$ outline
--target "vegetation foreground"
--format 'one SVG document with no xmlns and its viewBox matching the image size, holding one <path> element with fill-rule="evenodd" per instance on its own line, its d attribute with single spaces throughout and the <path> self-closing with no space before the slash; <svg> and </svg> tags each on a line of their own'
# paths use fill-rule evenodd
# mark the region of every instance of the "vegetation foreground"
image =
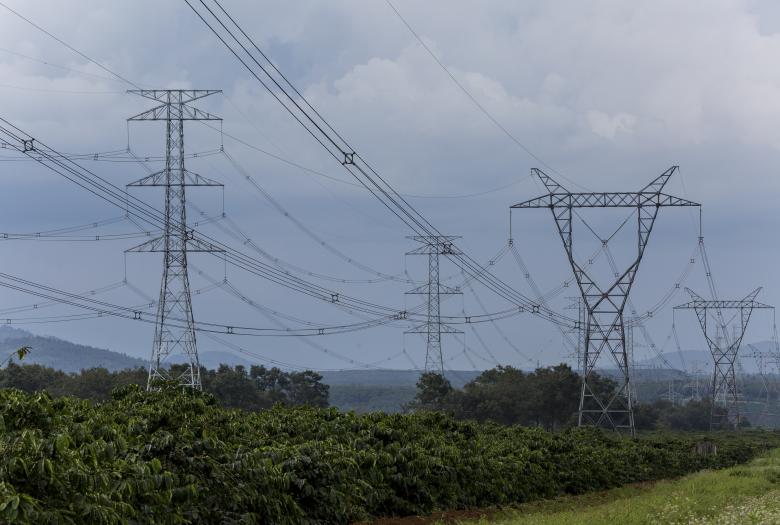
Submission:
<svg viewBox="0 0 780 525">
<path fill-rule="evenodd" d="M 780 446 L 779 433 L 753 432 L 708 436 L 718 447 L 717 455 L 695 453 L 703 438 L 688 434 L 656 435 L 639 439 L 621 439 L 596 430 L 569 430 L 555 434 L 536 428 L 458 421 L 443 414 L 423 412 L 410 415 L 344 414 L 332 409 L 278 407 L 253 413 L 219 407 L 212 395 L 174 390 L 148 394 L 133 384 L 117 390 L 110 401 L 99 404 L 67 397 L 54 399 L 47 394 L 29 394 L 16 390 L 0 390 L 0 523 L 350 523 L 378 516 L 424 514 L 433 510 L 504 505 L 616 487 L 627 483 L 674 477 L 706 468 L 719 468 L 742 463 L 769 448 Z"/>
<path fill-rule="evenodd" d="M 718 471 L 704 471 L 675 480 L 658 482 L 650 486 L 629 486 L 604 493 L 565 498 L 554 501 L 528 505 L 503 517 L 489 521 L 497 525 L 611 525 L 617 524 L 636 525 L 650 524 L 723 525 L 737 524 L 774 525 L 780 522 L 780 450 L 775 450 L 769 454 L 753 460 L 749 464 Z M 471 525 L 489 523 L 483 520 Z"/>
</svg>

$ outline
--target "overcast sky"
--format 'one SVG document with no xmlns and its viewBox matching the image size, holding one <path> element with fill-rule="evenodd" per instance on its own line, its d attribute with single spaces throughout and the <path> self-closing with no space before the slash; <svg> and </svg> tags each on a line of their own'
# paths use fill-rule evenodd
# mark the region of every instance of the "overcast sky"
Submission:
<svg viewBox="0 0 780 525">
<path fill-rule="evenodd" d="M 704 237 L 720 297 L 736 299 L 763 285 L 759 299 L 774 305 L 780 298 L 776 276 L 780 142 L 780 7 L 773 1 L 450 1 L 393 0 L 395 6 L 454 76 L 519 141 L 562 176 L 560 182 L 573 191 L 636 191 L 674 164 L 682 167 L 666 190 L 703 204 Z M 403 293 L 412 286 L 401 282 L 341 283 L 307 275 L 312 272 L 339 279 L 372 280 L 377 276 L 337 257 L 327 246 L 381 273 L 426 278 L 425 260 L 404 254 L 415 247 L 408 229 L 364 191 L 349 184 L 348 176 L 239 65 L 182 1 L 3 1 L 86 55 L 145 88 L 220 88 L 224 93 L 204 100 L 198 106 L 224 118 L 224 131 L 255 147 L 318 172 L 300 170 L 199 124 L 186 124 L 186 147 L 191 153 L 225 148 L 288 213 L 281 213 L 219 154 L 189 160 L 191 170 L 224 183 L 225 220 L 201 228 L 248 253 L 259 254 L 223 230 L 234 224 L 268 253 L 299 268 L 301 276 L 335 290 L 402 310 L 420 299 Z M 510 205 L 544 193 L 529 171 L 541 165 L 486 118 L 431 57 L 383 0 L 266 2 L 227 0 L 223 3 L 307 98 L 399 192 L 445 233 L 464 236 L 460 245 L 475 259 L 487 262 L 507 243 Z M 151 106 L 144 99 L 125 93 L 128 86 L 0 7 L 0 116 L 61 151 L 82 154 L 126 149 L 151 158 L 163 154 L 163 127 L 150 123 L 126 124 L 126 118 Z M 149 296 L 157 296 L 161 269 L 160 256 L 123 253 L 143 238 L 92 242 L 5 241 L 1 246 L 3 272 L 82 294 L 126 279 Z M 37 232 L 120 217 L 122 213 L 37 165 L 0 150 L 3 189 L 0 193 L 0 232 Z M 229 341 L 262 356 L 303 368 L 354 368 L 357 362 L 402 369 L 424 362 L 424 342 L 400 325 L 313 339 L 232 337 Z M 466 331 L 463 337 L 447 336 L 443 346 L 448 369 L 486 368 L 499 363 L 525 367 L 568 359 L 558 329 L 526 314 Z M 639 314 L 652 307 L 680 280 L 697 245 L 699 215 L 689 209 L 662 209 L 636 284 L 632 300 Z M 514 240 L 536 283 L 545 292 L 560 286 L 571 274 L 549 211 L 523 210 L 513 215 Z M 150 352 L 154 326 L 115 318 L 26 325 L 29 330 L 146 357 Z M 250 301 L 287 316 L 325 325 L 359 321 L 349 314 L 228 267 L 227 277 Z M 274 326 L 273 321 L 220 288 L 193 297 L 196 319 L 230 325 Z M 508 307 L 500 298 L 477 286 L 443 303 L 443 314 L 479 314 Z M 146 175 L 145 167 L 134 163 L 84 160 L 83 164 L 121 186 Z M 688 300 L 682 291 L 646 323 L 653 340 L 670 352 L 671 306 Z M 211 255 L 192 255 L 194 290 L 225 277 L 224 265 Z M 494 264 L 495 273 L 530 297 L 535 294 L 510 253 Z M 704 348 L 692 311 L 676 313 L 683 349 Z M 208 216 L 222 213 L 222 190 L 196 189 L 188 198 Z M 607 237 L 627 213 L 588 214 L 596 234 Z M 611 244 L 619 264 L 625 264 L 635 247 L 630 224 Z M 147 301 L 126 285 L 99 295 L 108 302 L 133 305 Z M 748 333 L 748 341 L 766 340 L 772 332 L 772 314 L 759 313 Z M 0 314 L 4 318 L 59 316 L 78 313 L 68 306 Z M 139 231 L 125 220 L 73 235 L 103 235 Z M 685 284 L 709 296 L 698 253 Z M 577 252 L 586 260 L 599 241 L 579 223 Z M 0 309 L 33 304 L 37 300 L 0 289 Z M 565 313 L 574 287 L 562 291 L 550 304 Z M 162 192 L 147 188 L 134 194 L 161 207 Z M 219 342 L 200 336 L 200 351 L 225 350 Z M 442 260 L 442 275 L 457 280 L 455 265 Z M 271 318 L 293 327 L 303 325 L 272 313 Z M 637 359 L 653 355 L 645 345 L 637 349 Z M 326 242 L 315 241 L 298 224 Z M 506 343 L 503 333 L 523 355 Z"/>
</svg>

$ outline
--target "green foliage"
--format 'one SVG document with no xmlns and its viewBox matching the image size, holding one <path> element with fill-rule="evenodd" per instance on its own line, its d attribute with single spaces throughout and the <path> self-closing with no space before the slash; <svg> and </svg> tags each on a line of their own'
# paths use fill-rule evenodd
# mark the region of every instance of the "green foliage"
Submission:
<svg viewBox="0 0 780 525">
<path fill-rule="evenodd" d="M 278 369 L 253 366 L 248 370 L 242 366 L 233 367 L 222 365 L 216 370 L 200 369 L 204 390 L 215 395 L 222 406 L 253 411 L 271 407 L 275 403 L 328 407 L 328 386 L 321 383 L 322 376 L 312 371 L 296 372 L 285 372 Z M 18 365 L 10 363 L 5 369 L 0 369 L 0 387 L 17 388 L 29 393 L 45 390 L 54 396 L 70 395 L 95 401 L 104 401 L 110 399 L 112 390 L 132 384 L 145 386 L 147 381 L 147 370 L 139 368 L 112 372 L 104 368 L 92 368 L 70 374 L 39 365 Z M 172 365 L 172 375 L 176 376 L 184 371 L 185 365 Z"/>
<path fill-rule="evenodd" d="M 27 346 L 22 346 L 15 351 L 16 355 L 19 360 L 23 360 L 31 351 L 31 347 Z"/>
<path fill-rule="evenodd" d="M 452 385 L 443 375 L 433 372 L 424 372 L 420 377 L 417 383 L 417 393 L 413 401 L 406 407 L 412 410 L 441 410 L 449 407 L 450 403 L 450 399 L 454 391 Z"/>
<path fill-rule="evenodd" d="M 661 430 L 696 431 L 708 430 L 710 426 L 711 415 L 713 408 L 710 399 L 699 400 L 693 400 L 683 404 L 674 405 L 669 400 L 658 400 L 651 403 L 639 404 L 635 406 L 635 424 L 639 430 Z M 724 416 L 727 412 L 725 408 L 716 406 L 714 410 L 716 415 Z M 742 427 L 749 426 L 748 420 L 743 420 Z"/>
<path fill-rule="evenodd" d="M 540 368 L 532 372 L 527 372 L 508 366 L 501 366 L 484 372 L 460 390 L 453 389 L 448 381 L 439 374 L 423 374 L 417 385 L 417 395 L 408 408 L 448 411 L 457 418 L 501 423 L 506 425 L 517 424 L 541 426 L 549 430 L 555 430 L 572 424 L 578 407 L 581 385 L 581 377 L 566 364 L 561 364 L 552 367 Z M 615 389 L 615 381 L 593 374 L 593 388 L 603 396 Z"/>
<path fill-rule="evenodd" d="M 378 516 L 431 512 L 435 509 L 498 505 L 614 487 L 626 483 L 675 476 L 703 468 L 717 468 L 743 462 L 768 447 L 780 445 L 780 434 L 754 431 L 707 436 L 718 445 L 718 455 L 698 455 L 693 452 L 700 435 L 654 435 L 640 439 L 623 439 L 595 429 L 574 429 L 552 434 L 540 429 L 456 420 L 446 414 L 423 411 L 408 415 L 338 413 L 335 409 L 274 406 L 271 410 L 248 412 L 220 407 L 214 396 L 175 388 L 149 393 L 130 383 L 114 391 L 110 400 L 97 405 L 70 397 L 54 398 L 45 393 L 29 394 L 13 389 L 0 390 L 0 523 L 212 523 L 345 524 Z"/>
<path fill-rule="evenodd" d="M 746 464 L 715 471 L 709 470 L 651 484 L 635 484 L 600 493 L 562 498 L 527 504 L 489 520 L 492 525 L 636 525 L 659 524 L 717 525 L 734 524 L 780 524 L 780 449 L 777 449 Z M 486 525 L 486 521 L 464 521 L 460 525 Z"/>
<path fill-rule="evenodd" d="M 3 366 L 8 363 L 11 363 L 14 356 L 16 356 L 20 361 L 24 359 L 27 355 L 31 353 L 32 349 L 30 346 L 25 345 L 18 348 L 11 353 L 0 365 Z"/>
</svg>

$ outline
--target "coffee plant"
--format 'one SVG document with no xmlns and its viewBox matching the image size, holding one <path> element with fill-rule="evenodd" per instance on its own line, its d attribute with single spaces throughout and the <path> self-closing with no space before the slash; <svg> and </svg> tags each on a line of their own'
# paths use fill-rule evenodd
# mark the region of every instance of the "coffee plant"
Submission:
<svg viewBox="0 0 780 525">
<path fill-rule="evenodd" d="M 45 393 L 27 394 L 17 390 L 0 390 L 0 523 L 105 524 L 346 524 L 381 516 L 424 514 L 433 510 L 512 504 L 538 499 L 610 488 L 627 483 L 677 476 L 703 468 L 718 468 L 739 463 L 770 447 L 780 446 L 780 434 L 766 431 L 706 435 L 717 447 L 717 454 L 696 454 L 704 435 L 656 434 L 628 440 L 595 429 L 575 429 L 553 434 L 536 428 L 458 421 L 437 412 L 402 415 L 341 413 L 334 409 L 278 407 L 253 413 L 221 408 L 211 395 L 174 390 L 148 393 L 133 385 L 115 391 L 111 400 L 100 405 L 73 398 L 53 398 Z"/>
</svg>

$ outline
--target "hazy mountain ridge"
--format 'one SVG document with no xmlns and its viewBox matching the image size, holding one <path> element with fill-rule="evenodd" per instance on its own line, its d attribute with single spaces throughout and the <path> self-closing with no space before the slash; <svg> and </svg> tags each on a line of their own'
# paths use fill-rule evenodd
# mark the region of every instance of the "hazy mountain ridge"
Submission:
<svg viewBox="0 0 780 525">
<path fill-rule="evenodd" d="M 3 325 L 0 329 L 0 355 L 4 360 L 21 346 L 28 346 L 33 349 L 23 360 L 23 364 L 38 364 L 67 372 L 78 372 L 83 369 L 101 367 L 114 371 L 130 368 L 145 367 L 146 363 L 142 360 L 119 352 L 79 344 L 53 337 L 36 335 L 26 331 Z M 18 363 L 17 358 L 13 357 L 13 361 Z"/>
</svg>

